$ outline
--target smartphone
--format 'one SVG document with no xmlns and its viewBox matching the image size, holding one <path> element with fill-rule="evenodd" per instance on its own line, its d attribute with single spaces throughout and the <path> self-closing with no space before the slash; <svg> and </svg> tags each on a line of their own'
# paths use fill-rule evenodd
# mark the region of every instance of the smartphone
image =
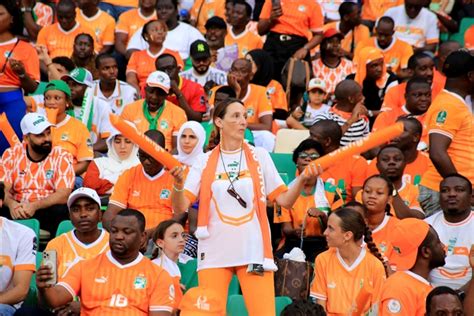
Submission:
<svg viewBox="0 0 474 316">
<path fill-rule="evenodd" d="M 53 276 L 54 277 L 46 282 L 46 283 L 50 285 L 55 285 L 57 282 L 57 254 L 55 250 L 45 250 L 43 253 L 43 265 L 49 266 L 51 269 Z"/>
</svg>

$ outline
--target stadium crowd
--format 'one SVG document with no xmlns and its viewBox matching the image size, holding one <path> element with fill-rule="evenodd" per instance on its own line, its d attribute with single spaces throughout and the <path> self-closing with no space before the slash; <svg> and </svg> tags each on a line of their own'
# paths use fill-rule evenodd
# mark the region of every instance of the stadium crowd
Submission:
<svg viewBox="0 0 474 316">
<path fill-rule="evenodd" d="M 474 1 L 466 0 L 0 0 L 0 315 L 245 315 L 258 316 L 291 315 L 474 315 Z M 398 135 L 369 150 L 337 159 L 339 150 L 380 136 L 380 132 L 394 125 L 404 127 Z M 169 169 L 160 154 L 138 144 L 117 128 L 117 119 L 172 155 L 180 164 Z M 318 165 L 318 158 L 334 157 L 329 167 Z"/>
</svg>

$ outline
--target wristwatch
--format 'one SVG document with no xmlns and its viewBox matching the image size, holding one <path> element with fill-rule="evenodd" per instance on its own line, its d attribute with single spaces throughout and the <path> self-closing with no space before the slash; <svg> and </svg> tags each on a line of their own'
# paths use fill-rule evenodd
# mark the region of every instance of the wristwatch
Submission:
<svg viewBox="0 0 474 316">
<path fill-rule="evenodd" d="M 20 11 L 21 9 L 21 12 L 25 13 L 23 12 L 31 12 L 34 10 L 30 7 L 21 7 Z"/>
</svg>

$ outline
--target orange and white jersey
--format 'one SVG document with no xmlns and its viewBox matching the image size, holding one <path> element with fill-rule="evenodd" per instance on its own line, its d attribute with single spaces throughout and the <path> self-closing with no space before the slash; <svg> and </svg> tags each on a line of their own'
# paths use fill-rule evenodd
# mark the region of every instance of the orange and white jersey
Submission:
<svg viewBox="0 0 474 316">
<path fill-rule="evenodd" d="M 386 215 L 385 216 L 381 224 L 372 230 L 372 234 L 373 240 L 382 256 L 383 256 L 390 261 L 390 255 L 392 250 L 391 241 L 391 234 L 394 227 L 399 220 L 395 217 Z"/>
<path fill-rule="evenodd" d="M 36 20 L 35 23 L 40 26 L 42 27 L 53 24 L 54 17 L 54 13 L 52 7 L 43 3 L 39 2 L 36 2 L 33 8 L 33 10 L 36 16 Z"/>
<path fill-rule="evenodd" d="M 78 8 L 76 8 L 76 21 L 82 25 L 86 25 L 94 31 L 95 37 L 95 42 L 94 51 L 99 52 L 105 46 L 110 45 L 114 45 L 115 27 L 115 22 L 114 18 L 107 13 L 99 9 L 97 13 L 93 17 L 88 17 Z"/>
<path fill-rule="evenodd" d="M 246 95 L 242 99 L 247 112 L 247 122 L 251 124 L 254 123 L 258 123 L 260 118 L 266 115 L 272 115 L 273 111 L 271 101 L 267 95 L 266 88 L 264 87 L 252 84 L 248 84 L 248 89 Z"/>
<path fill-rule="evenodd" d="M 441 241 L 446 247 L 446 261 L 445 266 L 431 270 L 430 275 L 430 282 L 435 286 L 448 286 L 454 289 L 458 289 L 471 280 L 472 270 L 469 264 L 469 254 L 470 248 L 474 243 L 474 211 L 464 221 L 457 223 L 450 223 L 444 217 L 443 212 L 439 212 L 425 219 L 425 221 L 431 225 L 435 229 L 439 236 Z"/>
<path fill-rule="evenodd" d="M 0 294 L 14 286 L 12 285 L 12 279 L 14 271 L 36 271 L 36 254 L 38 242 L 34 232 L 29 228 L 23 225 L 7 219 L 3 217 L 0 217 L 0 239 L 1 243 L 0 250 Z"/>
<path fill-rule="evenodd" d="M 376 306 L 379 301 L 380 292 L 385 278 L 385 272 L 384 267 L 381 261 L 367 251 L 363 246 L 358 257 L 351 266 L 347 265 L 340 255 L 337 248 L 331 248 L 316 257 L 315 266 L 315 276 L 311 287 L 310 296 L 322 301 L 326 301 L 326 309 L 327 315 L 349 315 L 353 312 L 360 295 L 366 294 L 365 304 L 357 314 L 363 315 L 372 308 Z"/>
<path fill-rule="evenodd" d="M 177 308 L 183 296 L 183 292 L 182 292 L 180 284 L 181 278 L 181 273 L 179 269 L 178 264 L 170 259 L 167 255 L 161 252 L 160 256 L 153 260 L 152 262 L 165 270 L 170 275 L 173 280 L 173 284 L 175 288 L 175 303 L 176 303 L 175 307 Z"/>
<path fill-rule="evenodd" d="M 81 304 L 81 315 L 88 316 L 100 315 L 105 316 L 128 316 L 149 315 L 149 312 L 157 312 L 162 311 L 169 312 L 173 311 L 175 293 L 171 277 L 165 270 L 152 263 L 149 259 L 139 253 L 136 260 L 122 266 L 112 255 L 108 250 L 92 259 L 80 261 L 71 267 L 64 277 L 60 279 L 58 285 L 63 287 L 73 296 L 79 296 Z"/>
<path fill-rule="evenodd" d="M 314 75 L 314 78 L 318 78 L 322 80 L 327 84 L 327 93 L 334 93 L 335 88 L 338 83 L 343 80 L 349 75 L 355 72 L 355 67 L 353 63 L 349 60 L 345 58 L 341 58 L 340 62 L 337 67 L 333 68 L 329 67 L 323 63 L 322 59 L 319 58 L 311 62 Z"/>
<path fill-rule="evenodd" d="M 76 236 L 73 230 L 67 233 L 61 235 L 51 240 L 46 246 L 46 250 L 56 250 L 57 256 L 57 266 L 58 276 L 64 276 L 68 269 L 77 262 L 81 260 L 85 260 L 93 258 L 105 251 L 109 250 L 109 233 L 102 228 L 100 235 L 94 242 L 87 244 L 82 243 Z"/>
<path fill-rule="evenodd" d="M 201 179 L 203 171 L 207 165 L 210 153 L 203 154 L 191 168 L 186 179 L 185 188 L 185 193 L 190 201 L 196 201 L 199 196 L 201 189 L 213 191 L 210 205 L 208 229 L 210 236 L 205 239 L 199 239 L 198 250 L 198 270 L 212 268 L 232 267 L 246 265 L 252 263 L 263 264 L 264 259 L 262 234 L 254 203 L 254 186 L 244 154 L 239 150 L 231 152 L 222 150 L 216 170 L 215 178 L 210 188 L 201 188 Z M 267 196 L 268 200 L 272 201 L 281 193 L 287 189 L 280 177 L 267 151 L 260 147 L 249 146 L 259 165 L 263 178 L 262 188 L 264 188 L 264 196 Z M 245 208 L 227 192 L 230 183 L 229 176 L 233 183 L 235 190 L 247 204 Z"/>
<path fill-rule="evenodd" d="M 260 36 L 257 35 L 248 30 L 244 30 L 242 33 L 237 35 L 233 32 L 230 26 L 227 31 L 227 34 L 225 38 L 225 46 L 229 46 L 237 43 L 239 50 L 239 58 L 244 58 L 246 54 L 250 51 L 255 49 L 259 49 L 263 47 L 263 42 Z"/>
</svg>

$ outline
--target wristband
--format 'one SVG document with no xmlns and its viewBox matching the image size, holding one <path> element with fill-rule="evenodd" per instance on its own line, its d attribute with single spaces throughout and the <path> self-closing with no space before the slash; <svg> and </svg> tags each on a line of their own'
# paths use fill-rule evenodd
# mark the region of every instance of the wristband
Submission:
<svg viewBox="0 0 474 316">
<path fill-rule="evenodd" d="M 184 190 L 184 185 L 183 188 L 179 189 L 173 184 L 173 190 L 176 192 L 183 192 Z"/>
<path fill-rule="evenodd" d="M 19 10 L 24 13 L 27 12 L 31 12 L 34 10 L 30 7 L 23 7 Z"/>
</svg>

